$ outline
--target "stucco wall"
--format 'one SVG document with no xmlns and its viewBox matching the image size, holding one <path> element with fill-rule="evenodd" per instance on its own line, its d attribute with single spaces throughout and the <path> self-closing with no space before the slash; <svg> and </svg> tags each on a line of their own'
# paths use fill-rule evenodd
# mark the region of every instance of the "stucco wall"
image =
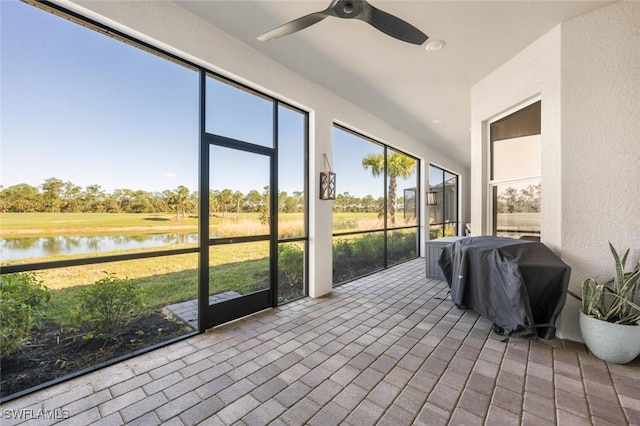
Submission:
<svg viewBox="0 0 640 426">
<path fill-rule="evenodd" d="M 609 277 L 613 272 L 607 240 L 622 250 L 631 247 L 630 262 L 635 262 L 640 254 L 640 83 L 640 2 L 620 2 L 566 22 L 546 34 L 472 88 L 472 205 L 483 205 L 482 209 L 471 211 L 475 232 L 487 235 L 486 148 L 486 124 L 507 111 L 539 96 L 542 102 L 542 241 L 559 254 L 572 268 L 571 288 L 578 291 L 579 283 L 587 276 Z M 577 301 L 569 297 L 558 324 L 558 336 L 578 341 L 582 339 L 577 326 Z"/>
<path fill-rule="evenodd" d="M 558 26 L 539 39 L 473 87 L 471 93 L 471 120 L 472 124 L 471 147 L 472 162 L 471 173 L 471 204 L 473 208 L 471 214 L 472 234 L 477 235 L 486 235 L 490 233 L 488 206 L 489 197 L 487 181 L 488 159 L 488 124 L 533 102 L 538 99 L 542 100 L 541 120 L 542 136 L 542 145 L 541 158 L 542 164 L 541 233 L 543 242 L 557 252 L 561 245 L 560 209 L 550 207 L 560 205 L 561 182 L 560 163 L 561 141 L 560 57 L 560 27 Z"/>
<path fill-rule="evenodd" d="M 608 246 L 608 240 L 620 251 L 631 247 L 629 265 L 640 257 L 640 2 L 621 2 L 569 21 L 562 26 L 562 193 L 562 253 L 564 260 L 572 266 L 572 285 L 575 289 L 588 276 L 610 277 L 613 273 L 612 259 Z M 576 339 L 580 332 L 573 326 L 577 321 L 577 305 L 573 304 L 563 314 L 562 324 L 568 338 Z"/>
<path fill-rule="evenodd" d="M 332 219 L 331 202 L 318 200 L 318 175 L 322 168 L 322 153 L 332 159 L 332 122 L 339 122 L 422 159 L 421 181 L 425 186 L 428 163 L 434 162 L 454 172 L 462 174 L 462 200 L 469 199 L 468 168 L 451 160 L 447 156 L 429 149 L 420 141 L 411 138 L 382 120 L 353 105 L 337 95 L 303 78 L 257 51 L 173 4 L 161 0 L 150 2 L 115 1 L 73 1 L 61 0 L 56 3 L 186 59 L 310 112 L 310 180 L 309 184 L 310 214 L 310 295 L 317 298 L 332 291 Z M 424 226 L 426 205 L 421 218 L 422 228 L 421 241 L 428 235 Z M 466 202 L 462 215 L 462 222 L 468 221 L 468 205 Z"/>
</svg>

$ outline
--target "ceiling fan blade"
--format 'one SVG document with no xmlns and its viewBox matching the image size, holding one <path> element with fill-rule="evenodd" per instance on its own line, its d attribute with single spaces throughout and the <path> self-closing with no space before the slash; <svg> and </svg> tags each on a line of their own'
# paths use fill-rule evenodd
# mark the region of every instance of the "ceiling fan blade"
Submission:
<svg viewBox="0 0 640 426">
<path fill-rule="evenodd" d="M 329 15 L 326 10 L 309 14 L 291 21 L 273 29 L 257 37 L 258 40 L 262 41 L 266 41 L 288 35 L 301 30 L 321 21 Z"/>
<path fill-rule="evenodd" d="M 428 36 L 417 28 L 403 20 L 395 16 L 376 8 L 365 1 L 363 4 L 363 11 L 355 18 L 365 21 L 377 29 L 394 38 L 410 43 L 420 45 L 428 39 Z"/>
</svg>

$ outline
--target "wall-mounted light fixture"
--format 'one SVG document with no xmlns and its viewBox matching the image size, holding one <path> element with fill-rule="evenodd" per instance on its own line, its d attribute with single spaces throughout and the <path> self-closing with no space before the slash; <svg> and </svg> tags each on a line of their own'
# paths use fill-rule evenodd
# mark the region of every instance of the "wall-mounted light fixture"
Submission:
<svg viewBox="0 0 640 426">
<path fill-rule="evenodd" d="M 437 205 L 437 193 L 432 191 L 427 193 L 427 205 L 430 206 Z"/>
<path fill-rule="evenodd" d="M 323 154 L 323 170 L 320 174 L 320 199 L 325 200 L 334 200 L 336 193 L 336 174 L 331 171 L 331 166 L 327 157 L 326 154 Z"/>
</svg>

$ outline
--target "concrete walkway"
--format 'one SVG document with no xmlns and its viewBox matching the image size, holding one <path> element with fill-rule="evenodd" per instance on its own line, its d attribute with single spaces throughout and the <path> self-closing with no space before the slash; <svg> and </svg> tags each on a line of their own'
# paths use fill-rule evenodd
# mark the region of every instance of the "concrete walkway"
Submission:
<svg viewBox="0 0 640 426">
<path fill-rule="evenodd" d="M 7 403 L 2 406 L 2 425 L 24 424 L 117 425 L 198 425 L 396 425 L 640 425 L 640 359 L 624 366 L 604 363 L 586 352 L 583 346 L 569 342 L 513 339 L 504 344 L 491 330 L 491 324 L 471 311 L 459 310 L 446 298 L 447 284 L 425 279 L 424 259 L 418 259 L 336 288 L 331 296 L 317 299 L 304 299 L 245 319 Z M 17 416 L 58 417 L 54 419 L 17 420 Z"/>
</svg>

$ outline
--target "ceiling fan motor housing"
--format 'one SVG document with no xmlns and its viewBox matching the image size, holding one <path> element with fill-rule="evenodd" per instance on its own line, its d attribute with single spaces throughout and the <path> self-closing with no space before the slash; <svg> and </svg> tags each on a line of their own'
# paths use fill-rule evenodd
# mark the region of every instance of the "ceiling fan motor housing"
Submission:
<svg viewBox="0 0 640 426">
<path fill-rule="evenodd" d="M 362 9 L 362 1 L 352 0 L 338 0 L 335 5 L 330 6 L 335 12 L 338 17 L 347 19 L 356 17 L 361 13 Z"/>
</svg>

